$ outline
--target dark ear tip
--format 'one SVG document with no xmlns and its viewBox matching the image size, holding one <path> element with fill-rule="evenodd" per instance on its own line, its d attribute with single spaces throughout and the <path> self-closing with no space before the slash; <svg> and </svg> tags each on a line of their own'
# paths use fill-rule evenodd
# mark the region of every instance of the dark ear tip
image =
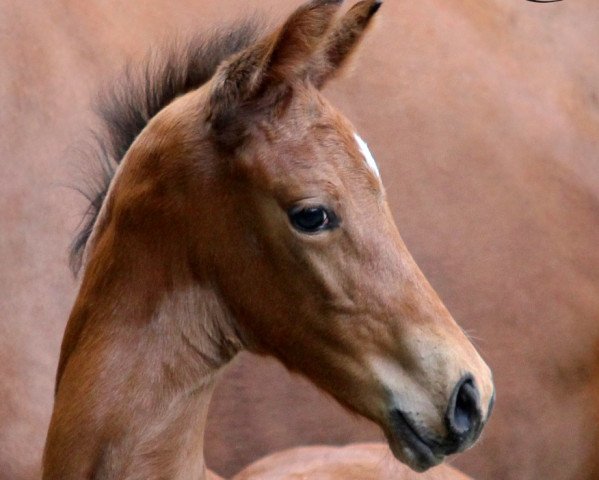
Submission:
<svg viewBox="0 0 599 480">
<path fill-rule="evenodd" d="M 383 0 L 376 0 L 371 6 L 369 12 L 369 13 L 371 16 L 375 14 L 380 8 L 382 6 Z"/>
</svg>

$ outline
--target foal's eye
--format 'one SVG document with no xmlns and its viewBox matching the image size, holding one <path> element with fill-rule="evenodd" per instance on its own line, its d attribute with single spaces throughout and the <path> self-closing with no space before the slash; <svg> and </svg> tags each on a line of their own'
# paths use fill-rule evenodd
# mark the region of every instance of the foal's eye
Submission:
<svg viewBox="0 0 599 480">
<path fill-rule="evenodd" d="M 323 206 L 315 206 L 313 207 L 295 207 L 289 210 L 288 214 L 292 225 L 298 230 L 305 233 L 317 233 L 321 231 L 333 228 L 338 224 L 334 213 Z"/>
</svg>

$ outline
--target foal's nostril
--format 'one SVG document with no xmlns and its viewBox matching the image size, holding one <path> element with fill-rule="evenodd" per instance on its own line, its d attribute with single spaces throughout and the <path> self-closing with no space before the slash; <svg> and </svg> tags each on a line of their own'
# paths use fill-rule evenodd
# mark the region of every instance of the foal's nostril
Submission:
<svg viewBox="0 0 599 480">
<path fill-rule="evenodd" d="M 471 439 L 472 435 L 479 430 L 482 419 L 482 415 L 480 405 L 480 396 L 471 376 L 466 376 L 459 382 L 455 388 L 450 401 L 446 415 L 446 421 L 450 436 L 454 438 L 457 443 L 462 443 Z"/>
</svg>

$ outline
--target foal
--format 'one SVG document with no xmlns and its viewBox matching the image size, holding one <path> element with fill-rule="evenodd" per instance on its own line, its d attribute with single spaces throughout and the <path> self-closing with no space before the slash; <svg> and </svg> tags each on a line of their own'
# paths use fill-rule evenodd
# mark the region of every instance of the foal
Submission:
<svg viewBox="0 0 599 480">
<path fill-rule="evenodd" d="M 490 412 L 494 390 L 489 370 L 418 269 L 396 230 L 373 157 L 350 123 L 328 104 L 318 91 L 347 62 L 381 2 L 362 0 L 339 20 L 334 19 L 341 0 L 314 0 L 295 11 L 280 29 L 258 40 L 246 28 L 189 54 L 187 61 L 165 63 L 162 82 L 148 82 L 144 96 L 125 97 L 120 115 L 110 117 L 117 155 L 123 156 L 88 235 L 81 236 L 85 249 L 82 283 L 65 332 L 57 375 L 55 403 L 44 455 L 44 479 L 207 479 L 203 457 L 203 432 L 210 398 L 219 372 L 241 348 L 275 356 L 291 370 L 302 373 L 345 406 L 381 425 L 394 455 L 419 472 L 474 444 Z"/>
</svg>

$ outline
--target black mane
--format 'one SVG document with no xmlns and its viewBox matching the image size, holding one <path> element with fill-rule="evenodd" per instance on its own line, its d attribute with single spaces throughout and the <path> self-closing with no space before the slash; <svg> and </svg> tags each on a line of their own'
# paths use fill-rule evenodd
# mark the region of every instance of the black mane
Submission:
<svg viewBox="0 0 599 480">
<path fill-rule="evenodd" d="M 256 40 L 259 28 L 255 22 L 246 22 L 227 29 L 219 30 L 207 37 L 195 37 L 183 44 L 175 42 L 168 48 L 149 55 L 143 63 L 134 67 L 129 64 L 117 82 L 100 96 L 95 109 L 101 123 L 100 131 L 94 133 L 94 160 L 99 171 L 96 178 L 86 177 L 86 187 L 77 189 L 88 199 L 89 204 L 70 250 L 70 265 L 75 274 L 80 270 L 83 252 L 105 198 L 110 183 L 121 160 L 135 139 L 148 123 L 150 119 L 177 97 L 201 86 L 212 77 L 220 63 L 226 58 L 250 45 Z"/>
</svg>

